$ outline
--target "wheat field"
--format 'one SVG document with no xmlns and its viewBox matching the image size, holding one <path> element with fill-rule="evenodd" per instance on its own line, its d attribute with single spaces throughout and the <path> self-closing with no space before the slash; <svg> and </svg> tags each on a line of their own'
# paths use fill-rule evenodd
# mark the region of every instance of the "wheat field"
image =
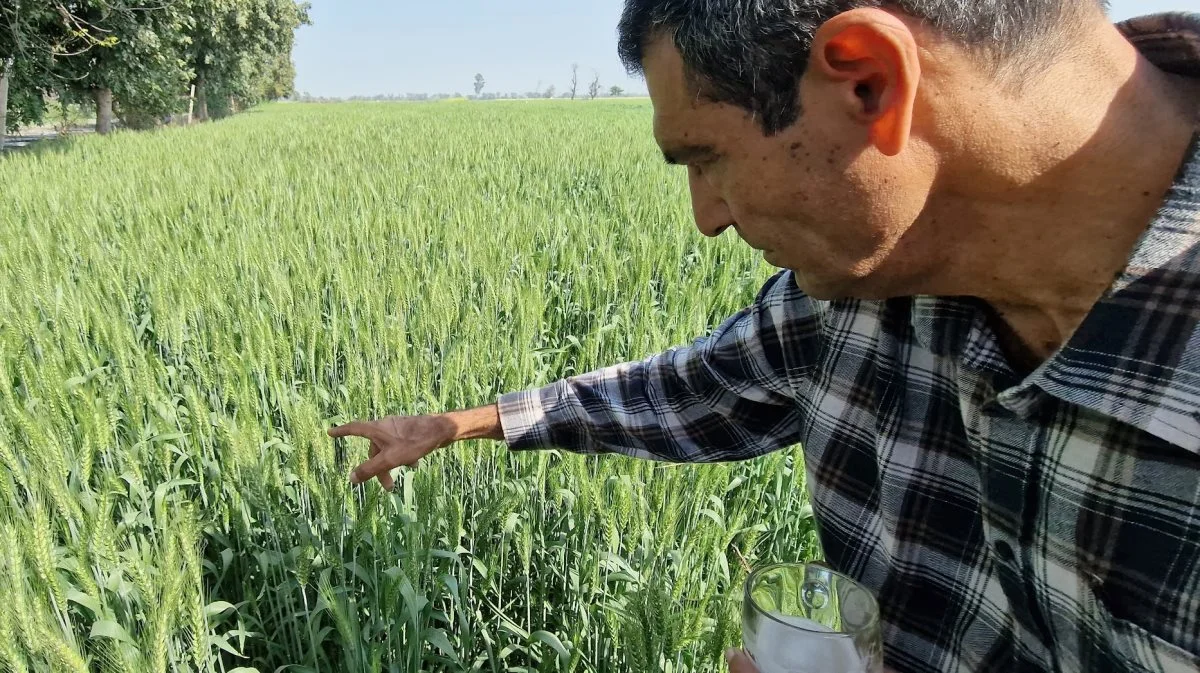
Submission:
<svg viewBox="0 0 1200 673">
<path fill-rule="evenodd" d="M 462 443 L 398 475 L 396 492 L 347 485 L 347 472 L 366 455 L 364 445 L 328 440 L 325 429 L 354 418 L 431 412 L 494 402 L 496 395 L 685 345 L 749 302 L 772 270 L 737 240 L 706 240 L 692 227 L 684 173 L 664 165 L 652 140 L 649 101 L 273 105 L 207 126 L 90 138 L 0 157 L 0 609 L 0 669 L 11 671 L 491 671 L 719 671 L 723 647 L 741 642 L 737 611 L 746 564 L 805 559 L 818 552 L 798 449 L 735 465 L 675 466 L 559 452 L 513 455 L 491 442 Z"/>
</svg>

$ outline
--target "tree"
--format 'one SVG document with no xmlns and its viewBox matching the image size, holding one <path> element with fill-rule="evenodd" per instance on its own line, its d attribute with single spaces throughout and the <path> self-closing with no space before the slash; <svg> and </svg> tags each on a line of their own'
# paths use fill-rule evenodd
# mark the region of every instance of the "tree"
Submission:
<svg viewBox="0 0 1200 673">
<path fill-rule="evenodd" d="M 624 91 L 622 87 L 618 86 L 612 86 L 609 90 L 609 97 L 619 97 L 623 95 Z"/>
<path fill-rule="evenodd" d="M 132 127 L 154 125 L 167 114 L 182 108 L 182 98 L 192 83 L 197 85 L 199 117 L 206 117 L 209 100 L 217 99 L 230 110 L 264 100 L 287 97 L 294 89 L 295 70 L 290 58 L 296 27 L 308 23 L 307 5 L 288 0 L 97 0 L 0 0 L 0 63 L 9 87 L 7 119 L 0 121 L 0 132 L 18 125 L 42 121 L 48 98 L 97 106 L 97 130 L 108 132 L 116 115 Z"/>
<path fill-rule="evenodd" d="M 45 98 L 60 89 L 62 82 L 55 72 L 56 58 L 85 52 L 95 46 L 96 38 L 91 32 L 81 29 L 73 12 L 77 3 L 66 3 L 44 0 L 4 0 L 0 5 L 0 60 L 8 88 L 4 119 L 0 126 L 0 137 L 23 124 L 40 123 L 46 112 Z"/>
<path fill-rule="evenodd" d="M 601 86 L 598 73 L 596 73 L 588 88 L 589 100 L 594 100 L 599 94 L 601 90 Z"/>
<path fill-rule="evenodd" d="M 485 80 L 482 74 L 476 73 L 474 80 L 474 91 L 476 96 L 479 96 L 482 92 L 486 84 Z"/>
<path fill-rule="evenodd" d="M 222 115 L 256 104 L 292 87 L 292 81 L 281 82 L 293 71 L 290 60 L 296 28 L 310 23 L 308 15 L 309 5 L 291 0 L 190 0 L 193 4 L 193 21 L 189 31 L 190 42 L 187 57 L 196 90 L 196 119 L 202 121 L 212 114 Z"/>
<path fill-rule="evenodd" d="M 192 0 L 148 4 L 131 0 L 22 0 L 0 3 L 0 61 L 9 62 L 9 110 L 16 110 L 4 126 L 41 121 L 45 113 L 45 98 L 54 96 L 65 102 L 85 102 L 97 107 L 97 130 L 103 133 L 111 128 L 114 106 L 118 104 L 127 116 L 142 110 L 154 116 L 176 105 L 182 83 L 188 76 L 180 55 L 184 39 L 183 28 L 190 14 Z"/>
<path fill-rule="evenodd" d="M 262 92 L 264 100 L 281 100 L 291 97 L 295 91 L 295 85 L 296 71 L 290 51 L 286 52 L 281 51 L 277 56 L 266 87 Z"/>
<path fill-rule="evenodd" d="M 185 30 L 190 20 L 187 2 L 163 3 L 149 6 L 142 0 L 82 0 L 73 4 L 72 22 L 78 30 L 91 34 L 93 44 L 88 49 L 56 58 L 54 67 L 62 83 L 61 92 L 64 101 L 96 105 L 96 131 L 102 135 L 111 131 L 115 107 L 129 127 L 149 127 L 179 107 L 179 99 L 191 75 L 184 63 Z"/>
<path fill-rule="evenodd" d="M 551 99 L 553 98 L 555 93 L 556 89 L 554 85 L 550 85 L 543 94 L 544 98 Z"/>
<path fill-rule="evenodd" d="M 572 67 L 571 85 L 569 92 L 571 101 L 575 99 L 578 85 L 578 64 L 573 62 Z"/>
<path fill-rule="evenodd" d="M 10 57 L 0 61 L 0 150 L 2 150 L 5 142 L 7 123 L 7 114 L 10 73 L 13 68 L 14 60 Z"/>
</svg>

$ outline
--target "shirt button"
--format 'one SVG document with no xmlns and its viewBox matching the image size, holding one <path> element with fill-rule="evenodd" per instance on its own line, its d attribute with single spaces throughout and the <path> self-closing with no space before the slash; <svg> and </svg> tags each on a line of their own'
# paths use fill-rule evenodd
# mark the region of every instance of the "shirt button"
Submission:
<svg viewBox="0 0 1200 673">
<path fill-rule="evenodd" d="M 1012 548 L 1008 543 L 1001 541 L 994 543 L 994 549 L 997 556 L 1002 562 L 1010 564 L 1015 562 L 1015 554 Z"/>
</svg>

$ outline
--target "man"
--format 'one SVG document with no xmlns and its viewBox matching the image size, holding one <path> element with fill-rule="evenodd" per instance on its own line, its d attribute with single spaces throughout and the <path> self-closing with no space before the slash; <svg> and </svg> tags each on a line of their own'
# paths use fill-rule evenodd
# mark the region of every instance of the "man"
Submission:
<svg viewBox="0 0 1200 673">
<path fill-rule="evenodd" d="M 739 460 L 802 442 L 821 539 L 829 564 L 866 584 L 880 599 L 888 666 L 898 671 L 1194 671 L 1200 668 L 1200 75 L 1200 17 L 1167 14 L 1111 26 L 1097 0 L 757 0 L 628 0 L 620 28 L 621 56 L 645 76 L 654 106 L 656 139 L 670 162 L 687 166 L 697 227 L 710 237 L 730 228 L 783 271 L 769 282 L 752 305 L 693 346 L 501 398 L 496 406 L 435 416 L 356 422 L 330 432 L 370 438 L 371 458 L 351 478 L 392 483 L 387 471 L 461 439 L 502 439 L 514 450 L 554 447 L 690 462 Z"/>
</svg>

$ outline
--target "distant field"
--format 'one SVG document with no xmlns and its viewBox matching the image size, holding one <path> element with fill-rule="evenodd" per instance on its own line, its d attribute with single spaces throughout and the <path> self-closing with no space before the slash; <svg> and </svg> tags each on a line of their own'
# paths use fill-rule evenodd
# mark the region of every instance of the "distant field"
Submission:
<svg viewBox="0 0 1200 673">
<path fill-rule="evenodd" d="M 553 453 L 513 456 L 492 442 L 461 445 L 402 475 L 395 493 L 347 487 L 345 474 L 363 457 L 364 445 L 333 445 L 323 430 L 348 418 L 426 412 L 493 402 L 497 394 L 686 344 L 750 301 L 771 270 L 734 240 L 705 240 L 691 225 L 684 173 L 665 167 L 651 139 L 649 102 L 560 103 L 275 105 L 202 127 L 84 138 L 0 157 L 0 552 L 0 671 L 622 671 L 719 671 L 722 647 L 739 641 L 740 553 L 750 562 L 804 559 L 815 550 L 798 451 L 737 465 L 681 467 Z"/>
</svg>

